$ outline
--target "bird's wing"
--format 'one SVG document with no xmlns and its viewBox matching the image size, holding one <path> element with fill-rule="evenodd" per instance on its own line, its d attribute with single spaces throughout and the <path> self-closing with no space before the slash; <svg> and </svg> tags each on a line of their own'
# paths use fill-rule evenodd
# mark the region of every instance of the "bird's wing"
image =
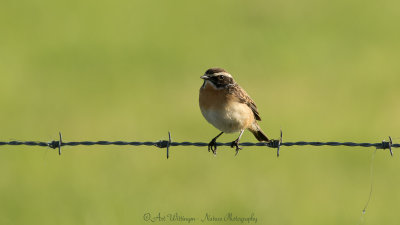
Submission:
<svg viewBox="0 0 400 225">
<path fill-rule="evenodd" d="M 229 93 L 237 97 L 240 103 L 243 103 L 250 107 L 253 112 L 255 119 L 261 121 L 261 117 L 259 115 L 259 111 L 258 113 L 257 107 L 255 103 L 246 92 L 246 91 L 239 86 L 239 85 L 236 84 L 229 87 Z"/>
</svg>

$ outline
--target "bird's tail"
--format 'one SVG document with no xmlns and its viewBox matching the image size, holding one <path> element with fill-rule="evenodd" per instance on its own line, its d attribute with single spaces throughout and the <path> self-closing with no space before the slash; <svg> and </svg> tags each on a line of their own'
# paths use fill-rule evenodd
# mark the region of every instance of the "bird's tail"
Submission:
<svg viewBox="0 0 400 225">
<path fill-rule="evenodd" d="M 258 141 L 264 141 L 268 142 L 270 141 L 269 139 L 264 133 L 261 129 L 259 125 L 256 123 L 254 123 L 249 129 L 253 134 Z"/>
</svg>

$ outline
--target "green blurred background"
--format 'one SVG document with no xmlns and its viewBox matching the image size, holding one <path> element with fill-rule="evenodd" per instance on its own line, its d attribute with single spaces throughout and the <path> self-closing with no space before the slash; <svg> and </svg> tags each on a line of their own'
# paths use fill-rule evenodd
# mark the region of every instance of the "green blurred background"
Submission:
<svg viewBox="0 0 400 225">
<path fill-rule="evenodd" d="M 226 68 L 256 101 L 263 121 L 259 124 L 270 137 L 277 138 L 282 127 L 285 141 L 338 141 L 379 142 L 391 134 L 397 144 L 400 140 L 400 106 L 399 102 L 400 64 L 400 1 L 370 1 L 350 0 L 328 1 L 305 0 L 301 1 L 153 1 L 33 0 L 11 1 L 1 0 L 0 5 L 0 141 L 33 140 L 48 141 L 57 139 L 58 131 L 62 132 L 65 141 L 99 140 L 154 141 L 167 138 L 167 131 L 172 131 L 173 141 L 196 141 L 207 142 L 219 132 L 206 122 L 198 109 L 198 90 L 202 83 L 200 76 L 211 66 Z M 165 151 L 152 147 L 106 146 L 65 148 L 60 158 L 56 151 L 40 147 L 18 146 L 1 146 L 0 151 L 0 224 L 152 224 L 143 220 L 144 213 L 178 213 L 184 216 L 202 218 L 207 214 L 222 216 L 229 212 L 242 217 L 254 214 L 262 224 L 397 224 L 400 198 L 399 153 L 395 148 L 393 158 L 385 151 L 378 150 L 374 162 L 373 193 L 366 215 L 359 220 L 370 190 L 370 162 L 374 148 L 324 147 L 283 147 L 279 159 L 273 149 L 246 147 L 236 158 L 232 149 L 220 146 L 217 158 L 207 152 L 207 148 L 189 147 L 173 147 L 169 161 L 165 157 Z M 235 140 L 236 135 L 222 135 L 219 141 L 226 142 Z M 245 132 L 243 141 L 256 141 L 250 133 Z"/>
</svg>

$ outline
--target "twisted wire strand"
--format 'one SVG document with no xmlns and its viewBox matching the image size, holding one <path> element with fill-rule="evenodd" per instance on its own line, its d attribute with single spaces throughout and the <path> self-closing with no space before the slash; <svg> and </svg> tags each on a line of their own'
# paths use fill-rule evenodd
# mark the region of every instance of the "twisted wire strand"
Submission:
<svg viewBox="0 0 400 225">
<path fill-rule="evenodd" d="M 127 145 L 134 146 L 155 146 L 161 148 L 165 148 L 168 141 L 164 140 L 153 142 L 149 141 L 143 142 L 131 141 L 133 142 L 125 141 L 86 141 L 62 142 L 61 146 L 82 146 L 105 145 L 112 145 L 123 146 Z M 382 149 L 385 145 L 381 143 L 366 143 L 344 142 L 312 142 L 298 141 L 296 142 L 284 142 L 279 145 L 284 146 L 337 146 L 360 147 L 376 147 Z M 56 148 L 58 147 L 58 144 L 52 144 L 59 141 L 44 142 L 32 141 L 12 141 L 8 142 L 0 141 L 0 146 L 8 145 L 15 146 L 21 145 L 30 146 L 38 146 Z M 202 142 L 186 142 L 171 142 L 169 146 L 190 146 L 201 147 L 208 146 L 208 143 Z M 277 147 L 272 146 L 267 143 L 263 142 L 254 143 L 250 142 L 244 142 L 238 144 L 241 146 L 264 146 L 273 148 Z M 223 143 L 216 142 L 218 146 L 231 146 L 231 142 Z M 400 144 L 393 144 L 390 146 L 396 148 L 400 147 Z"/>
<path fill-rule="evenodd" d="M 59 140 L 54 140 L 50 142 L 32 141 L 10 141 L 8 142 L 0 141 L 0 146 L 10 145 L 11 146 L 18 146 L 22 145 L 29 146 L 34 146 L 49 147 L 54 149 L 58 148 L 60 155 L 61 153 L 61 147 L 64 146 L 91 146 L 100 145 L 107 146 L 105 145 L 130 146 L 155 146 L 159 148 L 167 148 L 167 158 L 169 158 L 169 147 L 174 146 L 187 146 L 204 147 L 209 145 L 209 143 L 201 142 L 190 142 L 186 141 L 182 142 L 173 142 L 171 139 L 171 134 L 169 131 L 169 140 L 162 140 L 154 142 L 150 141 L 143 142 L 133 141 L 83 141 L 63 142 L 62 139 L 61 133 L 59 133 Z M 279 150 L 281 146 L 291 147 L 292 146 L 336 146 L 359 147 L 374 147 L 378 149 L 389 149 L 392 156 L 392 148 L 396 148 L 400 147 L 400 144 L 393 144 L 390 136 L 388 141 L 383 141 L 379 143 L 366 143 L 344 142 L 315 142 L 317 141 L 309 142 L 304 141 L 290 142 L 282 142 L 282 132 L 279 140 L 274 140 L 268 143 L 264 142 L 253 143 L 249 142 L 245 142 L 238 144 L 241 146 L 261 146 L 273 148 L 277 148 L 277 156 L 279 156 Z M 217 143 L 218 146 L 230 146 L 232 145 L 231 141 L 226 143 Z"/>
</svg>

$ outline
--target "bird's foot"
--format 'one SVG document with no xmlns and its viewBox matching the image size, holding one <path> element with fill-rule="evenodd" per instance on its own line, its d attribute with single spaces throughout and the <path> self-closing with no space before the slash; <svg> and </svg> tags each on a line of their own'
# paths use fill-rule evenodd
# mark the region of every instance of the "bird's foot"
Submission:
<svg viewBox="0 0 400 225">
<path fill-rule="evenodd" d="M 239 150 L 243 149 L 239 147 L 239 140 L 236 140 L 231 143 L 231 148 L 236 147 L 235 151 L 236 150 L 235 156 L 238 154 Z"/>
<path fill-rule="evenodd" d="M 217 147 L 216 138 L 215 138 L 213 139 L 212 139 L 210 143 L 208 145 L 208 150 L 210 153 L 210 149 L 212 151 L 214 155 L 216 155 L 216 151 Z"/>
</svg>

